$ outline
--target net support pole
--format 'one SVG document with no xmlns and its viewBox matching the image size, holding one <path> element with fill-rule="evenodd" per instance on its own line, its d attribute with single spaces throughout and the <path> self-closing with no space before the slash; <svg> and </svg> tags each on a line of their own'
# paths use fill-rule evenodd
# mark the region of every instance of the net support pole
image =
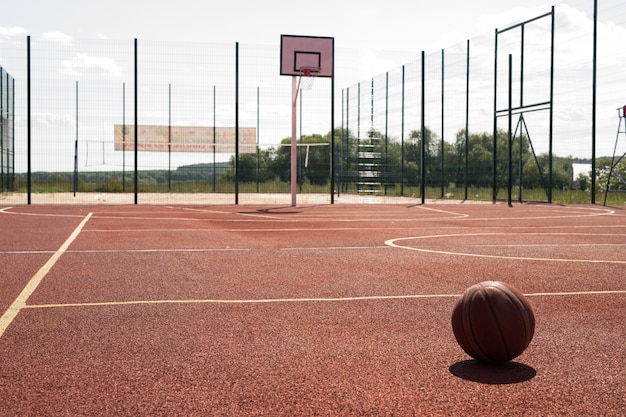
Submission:
<svg viewBox="0 0 626 417">
<path fill-rule="evenodd" d="M 134 204 L 137 205 L 138 203 L 138 40 L 136 37 L 134 40 L 134 180 Z"/>
<path fill-rule="evenodd" d="M 591 148 L 592 152 L 591 163 L 591 205 L 596 203 L 596 136 L 597 92 L 597 40 L 598 18 L 598 4 L 597 0 L 594 0 L 593 19 L 593 48 L 592 81 L 592 93 L 591 136 Z M 554 21 L 554 5 L 553 7 L 553 23 Z M 604 206 L 606 203 L 606 192 L 605 194 Z M 554 28 L 552 33 L 554 34 Z"/>
<path fill-rule="evenodd" d="M 78 185 L 78 125 L 78 109 L 79 111 L 78 104 L 78 81 L 76 81 L 75 92 L 75 100 L 76 110 L 75 108 L 76 116 L 75 126 L 76 132 L 75 132 L 74 155 L 74 166 L 73 187 L 73 196 L 76 197 Z"/>
<path fill-rule="evenodd" d="M 32 162 L 31 155 L 32 157 L 31 141 L 32 137 L 31 114 L 31 37 L 27 35 L 27 204 L 31 205 L 32 183 Z"/>
<path fill-rule="evenodd" d="M 239 42 L 236 42 L 235 45 L 235 152 L 234 161 L 235 183 L 235 205 L 239 204 Z"/>
</svg>

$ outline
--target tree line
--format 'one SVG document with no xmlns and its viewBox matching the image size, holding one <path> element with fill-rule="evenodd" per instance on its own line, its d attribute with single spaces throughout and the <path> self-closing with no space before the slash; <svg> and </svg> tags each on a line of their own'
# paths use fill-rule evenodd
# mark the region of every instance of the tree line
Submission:
<svg viewBox="0 0 626 417">
<path fill-rule="evenodd" d="M 342 182 L 357 182 L 362 174 L 362 152 L 360 148 L 366 143 L 370 154 L 375 154 L 378 177 L 384 185 L 400 184 L 419 185 L 422 165 L 425 182 L 428 187 L 446 186 L 491 187 L 495 178 L 497 189 L 507 185 L 510 159 L 513 185 L 530 189 L 547 188 L 549 184 L 549 168 L 550 158 L 548 153 L 535 154 L 529 139 L 524 135 L 513 138 L 510 156 L 508 150 L 508 132 L 498 130 L 495 145 L 497 151 L 494 170 L 494 146 L 493 135 L 488 133 L 470 133 L 467 138 L 464 130 L 459 131 L 452 143 L 443 141 L 428 128 L 423 136 L 419 130 L 412 131 L 404 141 L 386 137 L 381 132 L 374 130 L 367 133 L 365 138 L 359 138 L 341 129 L 335 129 L 335 172 Z M 291 138 L 284 138 L 280 146 L 263 150 L 259 149 L 257 154 L 240 154 L 237 167 L 238 180 L 244 182 L 290 181 Z M 298 138 L 299 181 L 317 185 L 327 184 L 330 180 L 330 132 L 325 135 L 314 134 Z M 552 161 L 552 187 L 560 189 L 587 190 L 590 184 L 590 177 L 583 172 L 577 178 L 573 178 L 573 164 L 592 162 L 570 156 L 563 157 L 553 156 Z M 603 157 L 596 160 L 598 184 L 605 183 L 608 169 L 611 164 L 611 157 Z M 235 161 L 232 157 L 229 168 L 223 175 L 227 181 L 235 180 Z M 612 178 L 611 188 L 622 187 L 617 178 Z M 326 144 L 328 146 L 308 146 L 313 145 Z"/>
<path fill-rule="evenodd" d="M 494 170 L 494 146 L 493 135 L 488 133 L 471 133 L 467 136 L 464 130 L 457 132 L 454 142 L 443 141 L 428 128 L 423 136 L 419 130 L 410 132 L 406 139 L 389 138 L 379 131 L 371 130 L 362 139 L 347 131 L 339 128 L 334 131 L 335 179 L 344 184 L 356 184 L 366 170 L 375 171 L 377 180 L 386 187 L 400 185 L 419 186 L 422 172 L 427 187 L 464 187 L 491 188 L 495 179 L 497 189 L 506 188 L 510 162 L 513 186 L 528 189 L 547 189 L 550 159 L 547 153 L 535 154 L 529 139 L 523 135 L 514 138 L 509 158 L 508 133 L 503 131 L 497 131 L 495 146 L 497 151 Z M 252 183 L 291 182 L 291 138 L 284 138 L 278 146 L 239 155 L 235 169 L 235 156 L 225 163 L 205 163 L 182 166 L 174 170 L 160 169 L 138 171 L 138 181 L 142 186 L 161 191 L 169 191 L 172 184 L 192 184 L 183 190 L 210 192 L 215 189 L 215 183 Z M 330 152 L 331 132 L 325 135 L 315 134 L 302 136 L 298 141 L 298 183 L 325 186 L 330 182 Z M 79 172 L 79 191 L 128 191 L 132 187 L 134 171 Z M 573 163 L 591 163 L 591 161 L 570 157 L 553 156 L 552 161 L 552 188 L 586 191 L 590 184 L 590 177 L 583 173 L 573 179 Z M 74 172 L 37 172 L 32 174 L 32 179 L 53 191 L 67 191 L 72 189 Z M 611 156 L 596 159 L 596 180 L 600 191 L 604 190 L 612 161 Z M 623 180 L 626 176 L 626 160 L 617 165 L 616 175 L 611 176 L 611 189 L 626 189 Z M 26 174 L 16 174 L 17 188 L 23 188 L 26 181 Z M 374 157 L 363 163 L 363 153 Z"/>
</svg>

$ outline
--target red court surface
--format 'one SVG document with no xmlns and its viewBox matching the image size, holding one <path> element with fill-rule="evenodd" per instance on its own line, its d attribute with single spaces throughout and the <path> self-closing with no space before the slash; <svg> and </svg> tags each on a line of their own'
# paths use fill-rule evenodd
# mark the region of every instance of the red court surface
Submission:
<svg viewBox="0 0 626 417">
<path fill-rule="evenodd" d="M 625 207 L 484 204 L 390 205 L 345 205 L 276 206 L 272 205 L 174 206 L 0 206 L 0 416 L 485 416 L 626 416 L 626 211 Z M 502 366 L 479 364 L 464 353 L 453 336 L 450 322 L 453 305 L 467 287 L 487 279 L 507 282 L 526 294 L 537 318 L 534 339 L 518 358 Z"/>
</svg>

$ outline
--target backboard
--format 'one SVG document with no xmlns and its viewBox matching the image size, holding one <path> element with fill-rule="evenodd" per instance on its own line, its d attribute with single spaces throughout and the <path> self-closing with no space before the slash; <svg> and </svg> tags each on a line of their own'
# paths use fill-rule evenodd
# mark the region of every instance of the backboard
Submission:
<svg viewBox="0 0 626 417">
<path fill-rule="evenodd" d="M 333 77 L 334 38 L 330 37 L 305 36 L 287 35 L 281 35 L 281 60 L 280 75 L 301 76 L 304 69 L 319 69 L 316 73 L 316 77 Z"/>
</svg>

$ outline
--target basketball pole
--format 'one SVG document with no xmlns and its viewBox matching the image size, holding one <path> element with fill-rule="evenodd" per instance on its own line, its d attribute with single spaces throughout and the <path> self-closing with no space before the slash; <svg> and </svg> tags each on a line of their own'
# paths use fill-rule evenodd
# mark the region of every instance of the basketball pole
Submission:
<svg viewBox="0 0 626 417">
<path fill-rule="evenodd" d="M 297 133 L 297 101 L 299 86 L 299 78 L 301 77 L 292 76 L 292 126 L 291 149 L 291 206 L 295 207 L 297 203 L 296 193 L 297 189 L 297 143 L 296 139 Z"/>
</svg>

